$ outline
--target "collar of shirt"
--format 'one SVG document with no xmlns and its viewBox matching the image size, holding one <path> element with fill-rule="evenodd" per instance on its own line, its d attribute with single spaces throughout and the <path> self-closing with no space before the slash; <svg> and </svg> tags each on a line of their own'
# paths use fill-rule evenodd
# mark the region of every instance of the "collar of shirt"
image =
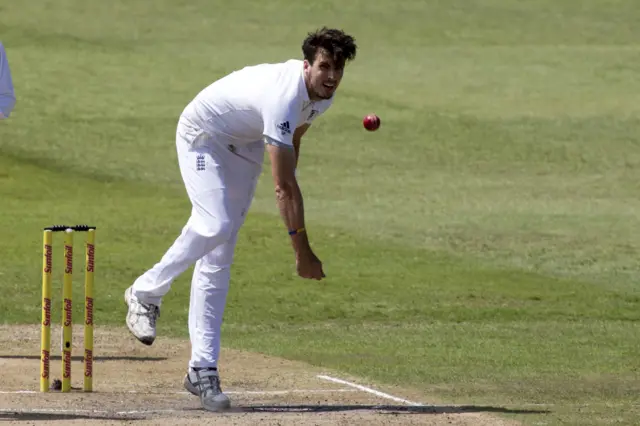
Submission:
<svg viewBox="0 0 640 426">
<path fill-rule="evenodd" d="M 303 112 L 310 105 L 314 103 L 311 101 L 309 95 L 306 84 L 304 74 L 304 61 L 303 64 L 301 68 L 300 75 L 299 89 L 302 93 L 303 108 Z"/>
</svg>

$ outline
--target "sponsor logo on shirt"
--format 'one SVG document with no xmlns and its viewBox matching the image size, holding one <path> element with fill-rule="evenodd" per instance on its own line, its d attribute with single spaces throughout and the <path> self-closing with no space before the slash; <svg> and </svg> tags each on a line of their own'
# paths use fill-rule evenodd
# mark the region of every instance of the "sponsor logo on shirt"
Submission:
<svg viewBox="0 0 640 426">
<path fill-rule="evenodd" d="M 289 134 L 291 134 L 291 131 L 289 121 L 285 121 L 285 122 L 279 124 L 277 127 L 281 132 L 282 135 Z"/>
</svg>

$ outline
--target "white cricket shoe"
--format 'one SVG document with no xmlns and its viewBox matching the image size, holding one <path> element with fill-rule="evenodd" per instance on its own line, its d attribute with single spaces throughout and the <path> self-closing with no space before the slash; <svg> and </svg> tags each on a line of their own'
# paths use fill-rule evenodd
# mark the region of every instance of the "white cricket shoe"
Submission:
<svg viewBox="0 0 640 426">
<path fill-rule="evenodd" d="M 230 408 L 230 400 L 221 390 L 219 375 L 217 369 L 209 368 L 197 369 L 199 370 L 190 369 L 185 376 L 183 384 L 186 390 L 195 395 L 200 397 L 201 403 L 204 409 L 208 411 L 219 412 Z"/>
<path fill-rule="evenodd" d="M 146 304 L 139 301 L 132 293 L 132 288 L 130 287 L 124 292 L 124 298 L 125 302 L 128 306 L 128 312 L 126 318 L 126 323 L 131 333 L 141 342 L 146 345 L 150 345 L 154 342 L 156 335 L 156 321 L 160 314 L 160 310 L 158 306 L 151 304 Z"/>
</svg>

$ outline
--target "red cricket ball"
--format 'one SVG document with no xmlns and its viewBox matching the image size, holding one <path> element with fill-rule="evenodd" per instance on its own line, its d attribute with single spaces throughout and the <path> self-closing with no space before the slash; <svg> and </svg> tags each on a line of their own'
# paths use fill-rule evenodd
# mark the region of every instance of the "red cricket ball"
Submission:
<svg viewBox="0 0 640 426">
<path fill-rule="evenodd" d="M 373 131 L 377 130 L 380 126 L 381 122 L 380 118 L 375 114 L 369 114 L 364 117 L 363 122 L 363 127 L 369 131 Z"/>
</svg>

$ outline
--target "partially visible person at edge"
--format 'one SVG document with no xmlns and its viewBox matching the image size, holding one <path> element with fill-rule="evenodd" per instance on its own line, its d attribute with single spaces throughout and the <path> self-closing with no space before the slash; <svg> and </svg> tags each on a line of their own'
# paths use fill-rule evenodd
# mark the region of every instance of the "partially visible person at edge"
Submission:
<svg viewBox="0 0 640 426">
<path fill-rule="evenodd" d="M 7 57 L 3 44 L 0 41 L 0 119 L 8 118 L 15 106 L 16 100 L 11 74 Z"/>
<path fill-rule="evenodd" d="M 192 205 L 191 214 L 181 233 L 157 263 L 136 279 L 123 296 L 128 306 L 126 322 L 131 333 L 144 344 L 151 345 L 156 337 L 156 321 L 160 314 L 161 302 L 176 278 L 195 263 L 192 279 L 188 322 L 191 346 L 191 358 L 182 384 L 188 391 L 200 397 L 203 408 L 212 412 L 230 408 L 230 400 L 221 390 L 218 366 L 220 347 L 220 333 L 230 280 L 230 273 L 237 237 L 253 198 L 256 184 L 261 172 L 265 150 L 268 154 L 278 207 L 291 242 L 298 275 L 304 279 L 322 280 L 325 276 L 321 262 L 311 249 L 304 219 L 303 198 L 296 177 L 302 137 L 314 121 L 330 107 L 348 61 L 355 59 L 357 49 L 354 38 L 337 29 L 323 28 L 307 35 L 302 44 L 303 60 L 292 59 L 279 63 L 247 66 L 216 81 L 201 91 L 184 109 L 177 123 L 176 142 L 179 169 Z"/>
</svg>

